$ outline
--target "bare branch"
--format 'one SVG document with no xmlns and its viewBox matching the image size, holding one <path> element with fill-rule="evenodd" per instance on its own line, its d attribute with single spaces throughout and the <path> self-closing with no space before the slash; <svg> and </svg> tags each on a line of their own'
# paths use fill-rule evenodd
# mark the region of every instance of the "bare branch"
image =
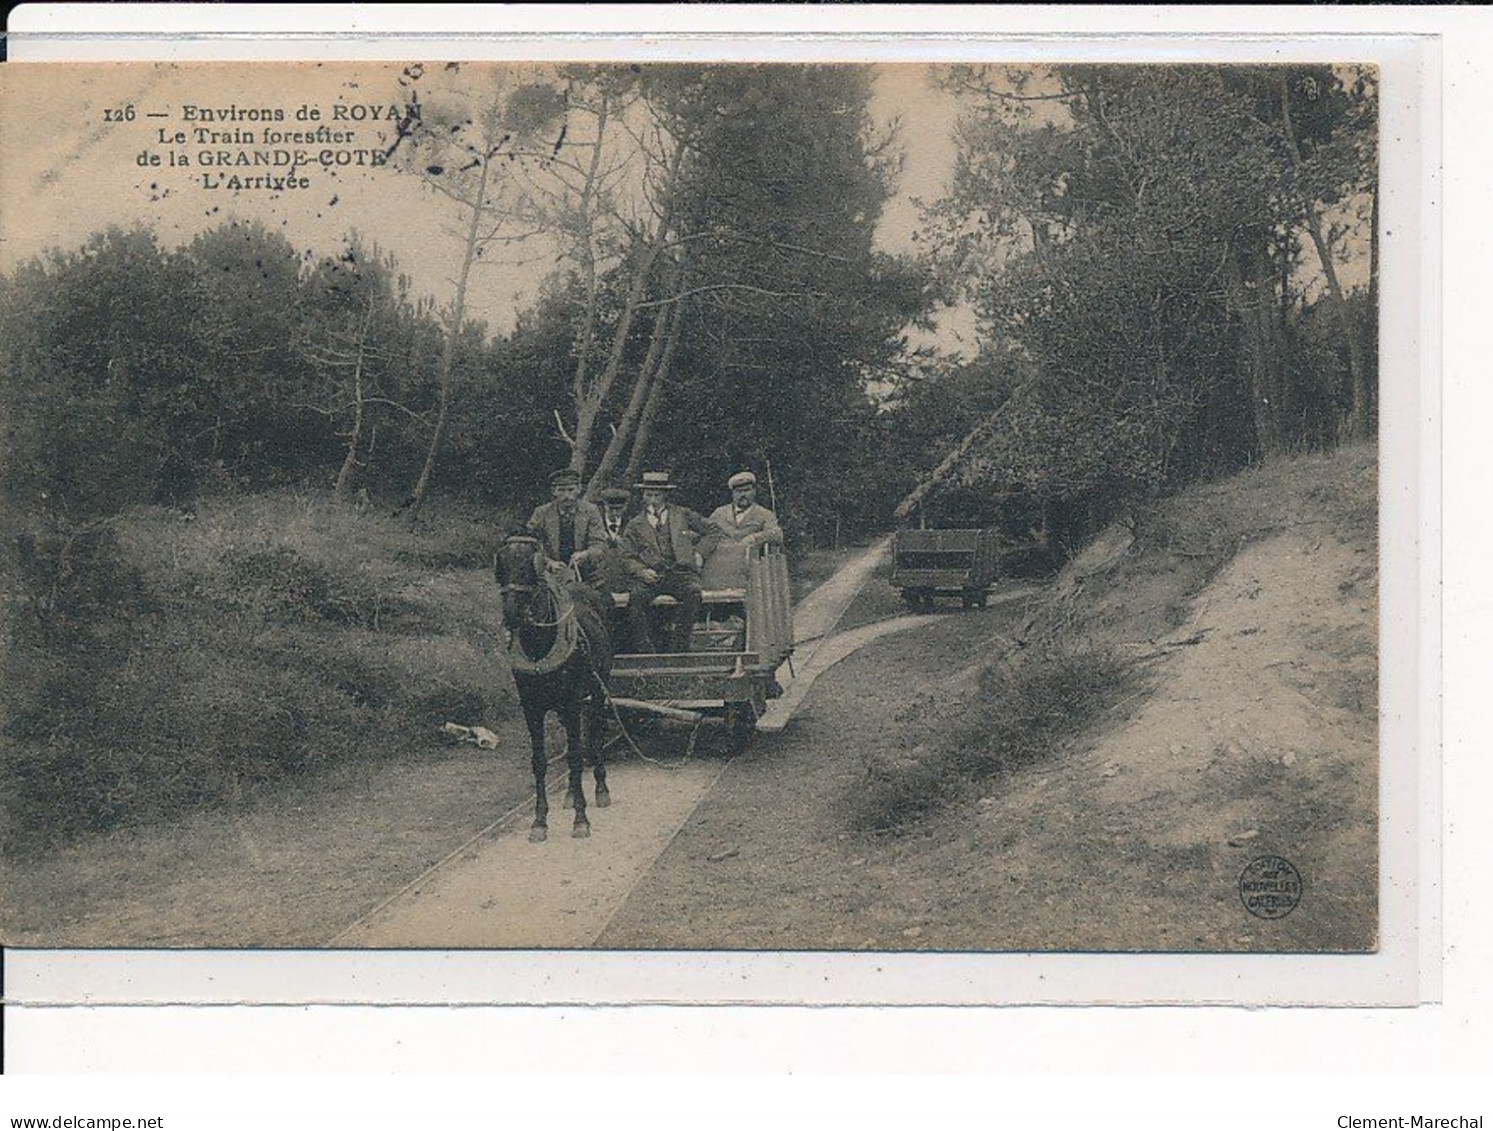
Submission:
<svg viewBox="0 0 1493 1131">
<path fill-rule="evenodd" d="M 714 239 L 723 242 L 788 251 L 825 261 L 850 265 L 856 261 L 851 257 L 837 254 L 812 247 L 775 240 L 754 238 L 741 234 L 739 230 L 711 229 L 686 235 L 664 242 L 662 246 L 667 249 L 681 247 L 697 241 Z"/>
<path fill-rule="evenodd" d="M 682 299 L 689 298 L 704 294 L 720 292 L 740 292 L 775 298 L 823 298 L 828 297 L 825 292 L 809 290 L 803 291 L 776 291 L 741 283 L 719 283 L 703 285 L 670 297 L 638 303 L 637 309 L 646 309 L 664 306 Z"/>
<path fill-rule="evenodd" d="M 429 412 L 416 412 L 400 402 L 380 397 L 364 397 L 361 403 L 382 405 L 401 411 L 409 417 L 422 423 L 428 423 Z M 306 402 L 290 402 L 290 407 L 311 411 L 326 416 L 335 416 L 355 407 L 357 401 L 349 401 L 343 404 L 330 406 L 318 405 Z"/>
<path fill-rule="evenodd" d="M 559 436 L 569 447 L 575 448 L 575 440 L 567 431 L 558 410 L 553 410 L 553 414 Z"/>
</svg>

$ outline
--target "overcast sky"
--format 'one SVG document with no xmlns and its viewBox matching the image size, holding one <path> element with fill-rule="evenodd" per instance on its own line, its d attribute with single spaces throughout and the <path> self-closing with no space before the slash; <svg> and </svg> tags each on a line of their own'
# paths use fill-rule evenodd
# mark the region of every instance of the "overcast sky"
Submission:
<svg viewBox="0 0 1493 1131">
<path fill-rule="evenodd" d="M 320 127 L 353 133 L 349 142 L 304 145 L 316 155 L 333 148 L 349 154 L 386 146 L 393 135 L 389 121 L 333 119 L 339 112 L 351 119 L 357 106 L 385 107 L 402 104 L 410 78 L 400 64 L 7 65 L 1 72 L 6 111 L 0 119 L 0 271 L 56 246 L 71 250 L 107 224 L 150 224 L 169 247 L 229 218 L 256 219 L 283 232 L 298 249 L 327 254 L 354 228 L 395 254 L 418 288 L 446 302 L 461 250 L 451 204 L 409 175 L 385 169 L 312 165 L 304 174 L 311 186 L 286 190 L 209 188 L 203 182 L 226 184 L 226 175 L 278 175 L 284 170 L 203 165 L 209 152 L 275 147 L 201 143 L 195 129 L 252 130 L 306 131 Z M 887 208 L 877 239 L 887 250 L 905 250 L 917 217 L 911 197 L 936 198 L 952 166 L 953 102 L 927 84 L 925 68 L 911 64 L 881 67 L 872 111 L 880 123 L 898 118 L 905 162 L 897 196 Z M 500 333 L 511 328 L 516 310 L 532 301 L 539 281 L 553 265 L 553 254 L 532 244 L 499 254 L 473 277 L 470 312 Z M 190 108 L 281 108 L 286 121 L 206 122 L 186 119 Z M 414 81 L 428 92 L 443 70 L 433 65 Z M 321 110 L 321 120 L 296 119 L 303 103 Z M 166 165 L 173 150 L 191 162 L 183 168 Z M 159 156 L 163 165 L 140 165 L 141 154 Z M 161 141 L 184 130 L 188 142 Z"/>
</svg>

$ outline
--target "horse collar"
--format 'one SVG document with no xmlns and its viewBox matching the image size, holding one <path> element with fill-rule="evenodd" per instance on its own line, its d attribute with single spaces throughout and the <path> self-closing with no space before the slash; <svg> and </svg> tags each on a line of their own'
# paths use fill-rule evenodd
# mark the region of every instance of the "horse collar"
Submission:
<svg viewBox="0 0 1493 1131">
<path fill-rule="evenodd" d="M 526 621 L 529 628 L 555 628 L 554 638 L 547 653 L 541 657 L 531 657 L 524 651 L 519 634 L 514 634 L 509 641 L 510 662 L 515 672 L 527 675 L 542 675 L 556 670 L 569 660 L 580 642 L 581 636 L 574 612 L 574 600 L 552 580 L 546 578 L 544 585 L 556 609 L 556 620 L 552 622 Z"/>
</svg>

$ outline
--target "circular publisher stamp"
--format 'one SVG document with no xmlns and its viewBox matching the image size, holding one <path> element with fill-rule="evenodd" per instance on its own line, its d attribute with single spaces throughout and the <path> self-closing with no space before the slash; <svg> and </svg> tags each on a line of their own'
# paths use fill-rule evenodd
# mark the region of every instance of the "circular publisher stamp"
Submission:
<svg viewBox="0 0 1493 1131">
<path fill-rule="evenodd" d="M 1255 858 L 1241 872 L 1238 883 L 1240 897 L 1246 910 L 1258 918 L 1270 920 L 1283 918 L 1297 907 L 1301 899 L 1303 887 L 1300 873 L 1290 861 L 1282 857 L 1270 855 Z"/>
</svg>

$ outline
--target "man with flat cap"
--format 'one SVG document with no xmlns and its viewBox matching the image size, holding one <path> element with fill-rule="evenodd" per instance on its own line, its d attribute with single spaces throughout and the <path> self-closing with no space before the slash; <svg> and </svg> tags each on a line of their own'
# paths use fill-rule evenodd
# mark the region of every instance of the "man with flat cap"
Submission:
<svg viewBox="0 0 1493 1131">
<path fill-rule="evenodd" d="M 646 471 L 635 487 L 643 493 L 644 510 L 625 525 L 622 536 L 622 546 L 628 572 L 634 583 L 629 604 L 629 618 L 639 646 L 648 651 L 657 651 L 647 614 L 655 597 L 668 594 L 678 602 L 667 651 L 688 652 L 691 634 L 702 602 L 700 569 L 723 538 L 723 531 L 714 523 L 686 507 L 668 501 L 676 487 L 667 471 Z"/>
<path fill-rule="evenodd" d="M 747 562 L 749 552 L 758 545 L 769 544 L 783 545 L 783 533 L 774 512 L 756 502 L 757 478 L 751 471 L 739 471 L 727 481 L 733 500 L 716 509 L 709 518 L 725 533 L 721 548 L 709 565 L 709 588 L 744 588 L 747 584 Z"/>
<path fill-rule="evenodd" d="M 634 615 L 631 599 L 625 617 L 614 606 L 611 595 L 617 593 L 629 593 L 634 586 L 642 587 L 642 583 L 629 576 L 622 541 L 625 509 L 630 498 L 629 492 L 620 488 L 607 488 L 599 493 L 605 543 L 601 549 L 589 551 L 583 566 L 582 578 L 598 591 L 608 612 L 608 626 L 612 630 L 617 652 L 634 651 L 638 648 L 625 635 L 631 632 Z M 638 597 L 639 606 L 644 604 L 643 598 Z"/>
<path fill-rule="evenodd" d="M 607 547 L 603 514 L 595 505 L 580 498 L 581 482 L 579 474 L 566 467 L 550 475 L 551 501 L 536 508 L 528 523 L 528 530 L 541 544 L 547 567 L 556 571 L 570 565 L 576 570 L 577 581 L 572 587 L 576 594 L 590 603 L 599 615 L 608 604 L 595 589 L 579 580 L 582 563 L 599 559 Z"/>
<path fill-rule="evenodd" d="M 599 498 L 603 520 L 604 548 L 590 555 L 588 573 L 595 578 L 595 584 L 604 592 L 626 592 L 629 580 L 622 548 L 622 533 L 625 521 L 623 515 L 630 498 L 629 492 L 620 488 L 607 488 L 600 493 Z"/>
</svg>

